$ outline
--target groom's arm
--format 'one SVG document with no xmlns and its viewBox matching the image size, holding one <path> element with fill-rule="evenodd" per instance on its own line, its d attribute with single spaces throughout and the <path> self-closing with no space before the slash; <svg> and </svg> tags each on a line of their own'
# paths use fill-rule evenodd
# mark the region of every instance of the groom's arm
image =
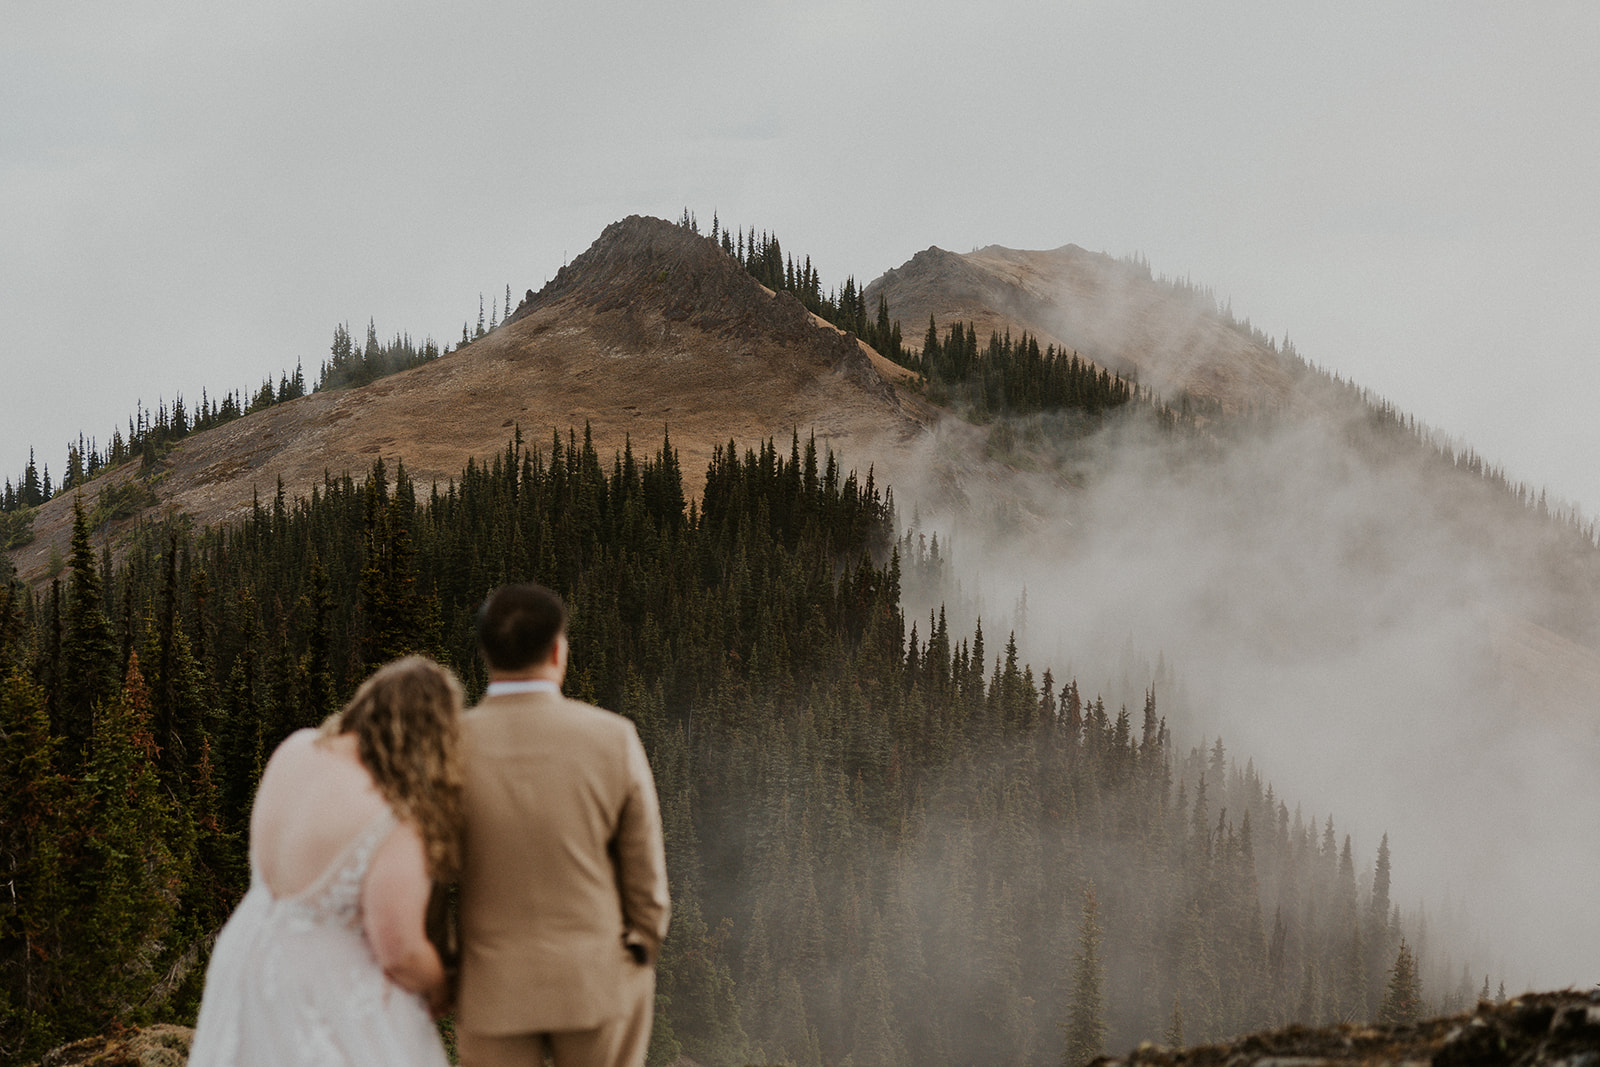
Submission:
<svg viewBox="0 0 1600 1067">
<path fill-rule="evenodd" d="M 636 954 L 642 950 L 646 958 L 640 962 L 654 962 L 666 935 L 670 916 L 670 904 L 659 802 L 648 760 L 632 723 L 627 724 L 627 791 L 620 814 L 614 853 L 625 924 L 624 940 Z"/>
</svg>

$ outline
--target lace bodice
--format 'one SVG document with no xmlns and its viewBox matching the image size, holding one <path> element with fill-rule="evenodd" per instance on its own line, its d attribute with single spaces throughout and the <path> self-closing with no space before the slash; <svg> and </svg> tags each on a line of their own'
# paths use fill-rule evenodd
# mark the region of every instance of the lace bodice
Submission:
<svg viewBox="0 0 1600 1067">
<path fill-rule="evenodd" d="M 297 925 L 335 925 L 359 931 L 362 923 L 361 892 L 371 859 L 395 825 L 394 815 L 386 808 L 356 835 L 312 883 L 298 893 L 281 898 L 273 897 L 252 861 L 252 886 L 268 896 L 279 921 Z"/>
</svg>

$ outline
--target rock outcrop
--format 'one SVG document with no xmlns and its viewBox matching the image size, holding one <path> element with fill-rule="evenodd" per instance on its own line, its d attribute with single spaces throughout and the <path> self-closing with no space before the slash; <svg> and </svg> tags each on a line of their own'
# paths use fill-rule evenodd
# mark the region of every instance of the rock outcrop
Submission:
<svg viewBox="0 0 1600 1067">
<path fill-rule="evenodd" d="M 1095 1067 L 1332 1067 L 1430 1064 L 1435 1067 L 1590 1067 L 1600 1064 L 1600 993 L 1563 992 L 1528 994 L 1500 1005 L 1482 1001 L 1472 1013 L 1392 1027 L 1347 1025 L 1319 1028 L 1300 1026 L 1245 1037 L 1229 1043 L 1180 1049 L 1146 1045 L 1123 1057 L 1101 1057 Z"/>
<path fill-rule="evenodd" d="M 156 1025 L 119 1036 L 90 1038 L 74 1042 L 50 1051 L 38 1062 L 37 1067 L 181 1067 L 186 1064 L 193 1035 L 192 1028 L 174 1025 Z"/>
</svg>

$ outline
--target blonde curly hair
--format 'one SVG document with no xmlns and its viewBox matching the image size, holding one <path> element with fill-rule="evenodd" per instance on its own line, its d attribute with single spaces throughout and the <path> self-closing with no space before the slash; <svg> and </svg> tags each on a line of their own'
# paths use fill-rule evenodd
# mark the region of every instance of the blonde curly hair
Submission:
<svg viewBox="0 0 1600 1067">
<path fill-rule="evenodd" d="M 411 655 L 384 665 L 365 680 L 345 707 L 321 725 L 323 735 L 355 734 L 360 759 L 397 817 L 415 824 L 424 843 L 430 875 L 437 881 L 450 881 L 459 873 L 461 844 L 462 773 L 458 726 L 464 703 L 463 688 L 454 673 L 426 656 Z"/>
</svg>

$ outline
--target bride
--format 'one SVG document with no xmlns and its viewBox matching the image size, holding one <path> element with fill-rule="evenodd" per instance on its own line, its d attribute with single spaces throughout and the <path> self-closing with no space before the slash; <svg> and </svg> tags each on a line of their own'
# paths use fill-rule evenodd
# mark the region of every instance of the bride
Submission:
<svg viewBox="0 0 1600 1067">
<path fill-rule="evenodd" d="M 424 916 L 432 882 L 452 879 L 458 866 L 461 774 L 457 743 L 462 690 L 454 675 L 431 660 L 416 655 L 385 665 L 364 682 L 348 705 L 319 728 L 292 733 L 274 752 L 261 778 L 250 824 L 251 887 L 218 937 L 208 971 L 189 1062 L 190 1067 L 331 1064 L 441 1067 L 448 1062 L 432 1020 L 449 1006 L 448 982 L 438 954 L 426 936 Z"/>
</svg>

